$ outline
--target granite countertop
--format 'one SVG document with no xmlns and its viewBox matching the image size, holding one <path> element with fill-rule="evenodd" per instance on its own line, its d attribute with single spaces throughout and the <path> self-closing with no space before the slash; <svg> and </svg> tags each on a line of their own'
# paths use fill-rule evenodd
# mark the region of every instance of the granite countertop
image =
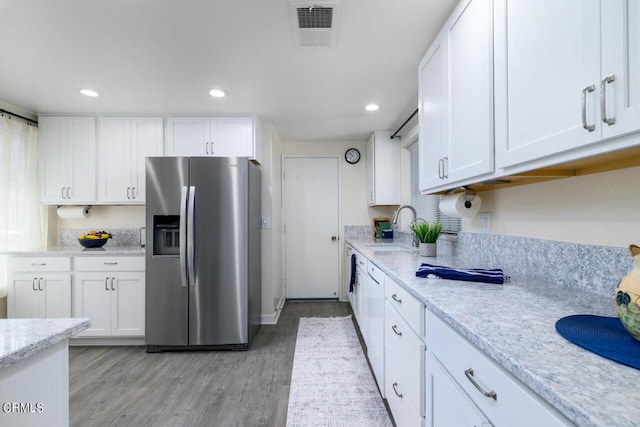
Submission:
<svg viewBox="0 0 640 427">
<path fill-rule="evenodd" d="M 53 318 L 51 319 L 0 319 L 0 368 L 8 367 L 25 359 L 45 349 L 90 327 L 90 320 L 86 318 Z"/>
<path fill-rule="evenodd" d="M 117 246 L 109 247 L 108 244 L 101 248 L 82 248 L 79 244 L 74 246 L 65 246 L 42 249 L 3 252 L 2 255 L 19 256 L 145 256 L 145 248 L 138 246 Z"/>
<path fill-rule="evenodd" d="M 389 276 L 422 302 L 428 308 L 576 424 L 582 426 L 636 426 L 640 417 L 640 371 L 614 362 L 583 349 L 566 340 L 555 331 L 555 322 L 564 316 L 576 314 L 589 314 L 607 316 L 617 316 L 613 299 L 551 283 L 530 279 L 512 280 L 502 285 L 444 280 L 436 278 L 419 278 L 414 275 L 421 262 L 463 268 L 500 268 L 500 265 L 476 265 L 472 259 L 456 257 L 427 258 L 418 256 L 417 251 L 378 251 L 370 239 L 347 239 L 347 243 L 372 260 Z"/>
</svg>

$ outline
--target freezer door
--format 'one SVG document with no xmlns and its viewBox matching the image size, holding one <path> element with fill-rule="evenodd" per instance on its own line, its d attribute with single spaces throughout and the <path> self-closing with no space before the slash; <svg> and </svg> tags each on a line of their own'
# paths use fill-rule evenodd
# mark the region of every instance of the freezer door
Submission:
<svg viewBox="0 0 640 427">
<path fill-rule="evenodd" d="M 195 188 L 194 213 L 195 282 L 189 285 L 189 345 L 235 345 L 248 343 L 248 246 L 248 160 L 244 158 L 191 158 L 190 169 L 190 187 Z"/>
<path fill-rule="evenodd" d="M 183 279 L 184 266 L 181 270 L 181 259 L 184 259 L 185 251 L 180 242 L 185 240 L 182 235 L 185 228 L 185 190 L 188 186 L 189 158 L 155 157 L 146 160 L 146 248 L 145 341 L 148 346 L 186 346 L 188 342 L 188 285 Z"/>
</svg>

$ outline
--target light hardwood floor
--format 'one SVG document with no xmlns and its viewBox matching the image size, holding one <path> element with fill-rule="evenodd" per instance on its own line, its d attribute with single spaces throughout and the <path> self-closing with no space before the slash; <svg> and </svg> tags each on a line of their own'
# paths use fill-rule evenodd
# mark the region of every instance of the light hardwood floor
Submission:
<svg viewBox="0 0 640 427">
<path fill-rule="evenodd" d="M 227 351 L 146 353 L 144 347 L 70 347 L 70 426 L 96 426 L 285 426 L 292 365 L 299 317 L 324 317 L 348 315 L 352 313 L 348 303 L 330 302 L 287 302 L 277 325 L 263 325 L 249 350 L 245 352 L 233 352 Z"/>
</svg>

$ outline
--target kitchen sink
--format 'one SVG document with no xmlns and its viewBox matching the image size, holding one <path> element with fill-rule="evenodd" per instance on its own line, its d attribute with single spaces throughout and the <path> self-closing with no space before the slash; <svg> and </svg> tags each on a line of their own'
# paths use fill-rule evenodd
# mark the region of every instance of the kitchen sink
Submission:
<svg viewBox="0 0 640 427">
<path fill-rule="evenodd" d="M 384 252 L 399 251 L 410 252 L 413 250 L 407 247 L 395 244 L 380 243 L 376 244 L 370 244 L 364 245 L 368 248 L 372 249 L 377 252 Z"/>
</svg>

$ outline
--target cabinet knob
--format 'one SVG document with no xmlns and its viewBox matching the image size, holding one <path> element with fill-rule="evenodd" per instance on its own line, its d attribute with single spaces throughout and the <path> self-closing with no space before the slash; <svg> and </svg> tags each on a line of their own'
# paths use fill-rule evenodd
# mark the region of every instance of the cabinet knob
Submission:
<svg viewBox="0 0 640 427">
<path fill-rule="evenodd" d="M 331 240 L 334 241 L 340 240 L 339 239 L 338 237 L 334 235 L 335 236 L 331 236 Z"/>
</svg>

